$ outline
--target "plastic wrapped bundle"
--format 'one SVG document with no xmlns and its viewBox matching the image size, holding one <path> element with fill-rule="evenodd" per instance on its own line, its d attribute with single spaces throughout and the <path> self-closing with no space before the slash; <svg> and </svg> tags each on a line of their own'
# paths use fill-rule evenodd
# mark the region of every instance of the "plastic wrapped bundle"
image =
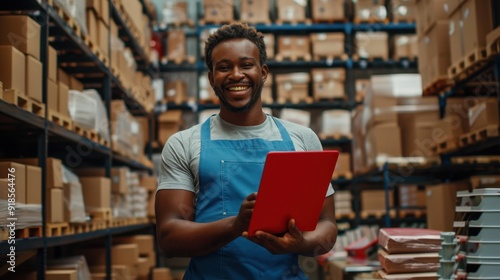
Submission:
<svg viewBox="0 0 500 280">
<path fill-rule="evenodd" d="M 91 89 L 89 90 L 85 90 L 81 92 L 74 90 L 69 90 L 69 109 L 71 117 L 75 123 L 87 129 L 96 130 L 102 137 L 108 141 L 110 140 L 108 125 L 108 119 L 106 114 L 106 110 L 100 96 L 96 90 Z"/>
</svg>

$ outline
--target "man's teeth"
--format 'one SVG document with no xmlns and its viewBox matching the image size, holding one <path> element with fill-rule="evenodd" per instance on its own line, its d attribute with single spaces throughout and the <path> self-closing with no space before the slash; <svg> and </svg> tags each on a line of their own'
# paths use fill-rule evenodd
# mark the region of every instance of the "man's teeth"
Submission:
<svg viewBox="0 0 500 280">
<path fill-rule="evenodd" d="M 233 87 L 229 88 L 229 90 L 234 91 L 241 91 L 246 89 L 249 87 L 245 87 L 241 86 L 239 87 Z"/>
</svg>

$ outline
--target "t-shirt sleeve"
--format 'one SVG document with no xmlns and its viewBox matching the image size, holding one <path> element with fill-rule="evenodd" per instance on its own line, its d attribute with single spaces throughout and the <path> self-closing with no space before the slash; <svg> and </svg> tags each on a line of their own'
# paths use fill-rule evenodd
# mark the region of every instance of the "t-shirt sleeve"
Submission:
<svg viewBox="0 0 500 280">
<path fill-rule="evenodd" d="M 157 190 L 166 189 L 180 189 L 195 192 L 194 181 L 193 176 L 190 170 L 187 155 L 187 148 L 189 144 L 184 138 L 182 133 L 178 132 L 171 136 L 167 141 L 162 151 L 159 172 L 159 182 Z"/>
</svg>

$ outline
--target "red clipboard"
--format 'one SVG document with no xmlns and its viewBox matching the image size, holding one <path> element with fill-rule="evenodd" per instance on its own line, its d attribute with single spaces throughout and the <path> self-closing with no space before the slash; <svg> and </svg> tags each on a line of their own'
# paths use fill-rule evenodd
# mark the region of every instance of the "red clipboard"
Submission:
<svg viewBox="0 0 500 280">
<path fill-rule="evenodd" d="M 288 223 L 291 218 L 295 219 L 299 231 L 311 231 L 315 229 L 321 212 L 324 201 L 339 154 L 336 150 L 317 151 L 268 152 L 253 212 L 248 231 L 249 236 L 254 236 L 258 229 L 269 233 L 278 234 L 286 232 Z"/>
</svg>

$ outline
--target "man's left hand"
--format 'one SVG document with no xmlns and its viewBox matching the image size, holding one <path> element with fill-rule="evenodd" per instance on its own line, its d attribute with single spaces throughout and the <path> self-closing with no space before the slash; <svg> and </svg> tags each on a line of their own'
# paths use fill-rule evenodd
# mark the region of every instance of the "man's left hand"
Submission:
<svg viewBox="0 0 500 280">
<path fill-rule="evenodd" d="M 291 219 L 288 224 L 288 231 L 282 235 L 278 236 L 262 231 L 257 231 L 254 236 L 250 237 L 246 237 L 250 240 L 264 247 L 273 254 L 280 254 L 295 253 L 300 252 L 300 248 L 304 242 L 304 238 L 302 233 L 297 227 L 294 219 Z"/>
</svg>

